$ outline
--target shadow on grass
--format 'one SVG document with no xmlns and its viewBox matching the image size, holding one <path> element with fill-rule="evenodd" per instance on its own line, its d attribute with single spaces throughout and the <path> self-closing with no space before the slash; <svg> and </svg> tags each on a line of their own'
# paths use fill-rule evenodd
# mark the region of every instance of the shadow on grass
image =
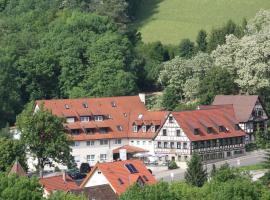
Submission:
<svg viewBox="0 0 270 200">
<path fill-rule="evenodd" d="M 135 25 L 137 28 L 141 27 L 146 24 L 150 21 L 152 20 L 151 17 L 152 16 L 156 13 L 157 13 L 157 9 L 159 4 L 165 0 L 142 0 L 137 12 L 136 11 L 136 16 Z"/>
</svg>

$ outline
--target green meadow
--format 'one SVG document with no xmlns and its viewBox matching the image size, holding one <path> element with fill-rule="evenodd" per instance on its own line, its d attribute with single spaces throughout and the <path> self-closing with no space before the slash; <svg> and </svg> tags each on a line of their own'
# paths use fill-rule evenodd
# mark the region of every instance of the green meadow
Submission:
<svg viewBox="0 0 270 200">
<path fill-rule="evenodd" d="M 137 18 L 136 25 L 141 33 L 142 37 L 145 42 L 160 41 L 166 44 L 178 44 L 181 39 L 185 38 L 189 38 L 193 40 L 196 38 L 197 33 L 200 29 L 204 29 L 208 31 L 223 24 L 230 19 L 241 24 L 243 17 L 248 19 L 252 17 L 261 9 L 270 9 L 270 0 L 142 0 L 142 4 L 137 13 Z"/>
</svg>

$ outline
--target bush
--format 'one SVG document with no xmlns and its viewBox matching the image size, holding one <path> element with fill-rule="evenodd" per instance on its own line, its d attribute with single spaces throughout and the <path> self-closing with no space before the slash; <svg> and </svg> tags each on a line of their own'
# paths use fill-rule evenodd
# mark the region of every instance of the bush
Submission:
<svg viewBox="0 0 270 200">
<path fill-rule="evenodd" d="M 253 151 L 257 149 L 257 147 L 256 143 L 248 143 L 250 144 L 246 144 L 245 147 L 246 152 L 248 152 Z"/>
<path fill-rule="evenodd" d="M 80 173 L 85 174 L 91 171 L 91 168 L 89 164 L 87 163 L 81 163 L 80 169 Z"/>
<path fill-rule="evenodd" d="M 179 168 L 176 163 L 176 162 L 172 160 L 172 162 L 171 160 L 168 166 L 168 169 L 175 169 Z"/>
</svg>

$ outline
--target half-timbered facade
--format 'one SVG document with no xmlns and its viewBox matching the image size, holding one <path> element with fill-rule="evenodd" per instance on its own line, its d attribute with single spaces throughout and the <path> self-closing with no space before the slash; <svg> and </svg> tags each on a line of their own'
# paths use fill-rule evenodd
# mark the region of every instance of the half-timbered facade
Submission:
<svg viewBox="0 0 270 200">
<path fill-rule="evenodd" d="M 266 131 L 267 129 L 267 125 L 269 118 L 261 100 L 258 95 L 217 95 L 214 100 L 212 104 L 212 105 L 216 106 L 220 106 L 229 104 L 233 105 L 233 107 L 235 111 L 236 119 L 237 119 L 242 130 L 243 130 L 247 133 L 246 140 L 247 143 L 256 141 L 255 140 L 255 135 L 254 133 L 259 129 Z"/>
<path fill-rule="evenodd" d="M 206 110 L 199 110 L 179 112 L 172 112 L 168 117 L 155 138 L 155 153 L 158 155 L 165 155 L 165 159 L 170 160 L 175 160 L 179 162 L 185 161 L 195 152 L 201 155 L 204 160 L 222 159 L 223 158 L 236 156 L 245 152 L 244 148 L 245 140 L 245 132 L 241 130 L 234 115 L 234 111 L 232 106 L 224 106 L 224 107 Z"/>
</svg>

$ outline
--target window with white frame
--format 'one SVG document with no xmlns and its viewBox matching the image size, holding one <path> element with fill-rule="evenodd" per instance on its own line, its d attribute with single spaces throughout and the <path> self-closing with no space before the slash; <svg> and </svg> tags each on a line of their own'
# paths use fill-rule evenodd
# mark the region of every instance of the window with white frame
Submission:
<svg viewBox="0 0 270 200">
<path fill-rule="evenodd" d="M 164 142 L 164 148 L 168 148 L 168 143 L 166 142 Z"/>
<path fill-rule="evenodd" d="M 187 149 L 187 143 L 185 141 L 183 144 L 183 149 Z"/>
<path fill-rule="evenodd" d="M 146 143 L 146 141 L 143 141 L 142 144 L 145 145 Z"/>
<path fill-rule="evenodd" d="M 181 149 L 181 142 L 177 142 L 177 149 Z"/>
<path fill-rule="evenodd" d="M 162 142 L 158 142 L 157 144 L 158 148 L 162 148 L 161 143 Z"/>
<path fill-rule="evenodd" d="M 86 122 L 90 121 L 90 117 L 88 116 L 81 116 L 80 119 L 81 122 Z"/>
<path fill-rule="evenodd" d="M 143 125 L 142 127 L 142 131 L 144 134 L 147 130 L 147 129 L 146 125 Z"/>
<path fill-rule="evenodd" d="M 79 135 L 80 134 L 80 130 L 78 129 L 71 129 L 71 134 L 74 135 Z"/>
<path fill-rule="evenodd" d="M 78 163 L 80 162 L 80 156 L 78 155 L 73 157 L 75 162 Z"/>
<path fill-rule="evenodd" d="M 163 129 L 163 136 L 167 136 L 167 129 Z"/>
<path fill-rule="evenodd" d="M 105 140 L 100 140 L 100 145 L 108 145 L 108 140 L 104 139 Z"/>
<path fill-rule="evenodd" d="M 94 118 L 95 121 L 103 121 L 103 116 L 101 115 L 95 115 Z"/>
<path fill-rule="evenodd" d="M 174 142 L 170 142 L 170 148 L 172 149 L 176 148 L 174 146 Z"/>
<path fill-rule="evenodd" d="M 94 146 L 95 141 L 91 140 L 92 141 L 88 141 L 86 142 L 87 146 Z"/>
<path fill-rule="evenodd" d="M 100 154 L 100 161 L 106 161 L 107 159 L 107 154 Z"/>
<path fill-rule="evenodd" d="M 75 117 L 67 117 L 66 120 L 67 123 L 71 123 L 75 122 Z"/>
<path fill-rule="evenodd" d="M 121 139 L 115 139 L 115 144 L 121 144 Z"/>
<path fill-rule="evenodd" d="M 148 145 L 152 145 L 152 141 L 148 141 Z"/>
<path fill-rule="evenodd" d="M 152 125 L 151 128 L 151 132 L 153 132 L 153 134 L 156 130 L 155 125 Z"/>
<path fill-rule="evenodd" d="M 87 155 L 87 162 L 91 162 L 95 161 L 95 155 Z"/>
<path fill-rule="evenodd" d="M 140 141 L 137 141 L 137 145 L 140 145 Z"/>
<path fill-rule="evenodd" d="M 173 117 L 171 116 L 169 116 L 169 123 L 173 123 Z"/>
<path fill-rule="evenodd" d="M 177 137 L 181 136 L 181 130 L 179 129 L 177 129 L 176 132 Z"/>
</svg>

